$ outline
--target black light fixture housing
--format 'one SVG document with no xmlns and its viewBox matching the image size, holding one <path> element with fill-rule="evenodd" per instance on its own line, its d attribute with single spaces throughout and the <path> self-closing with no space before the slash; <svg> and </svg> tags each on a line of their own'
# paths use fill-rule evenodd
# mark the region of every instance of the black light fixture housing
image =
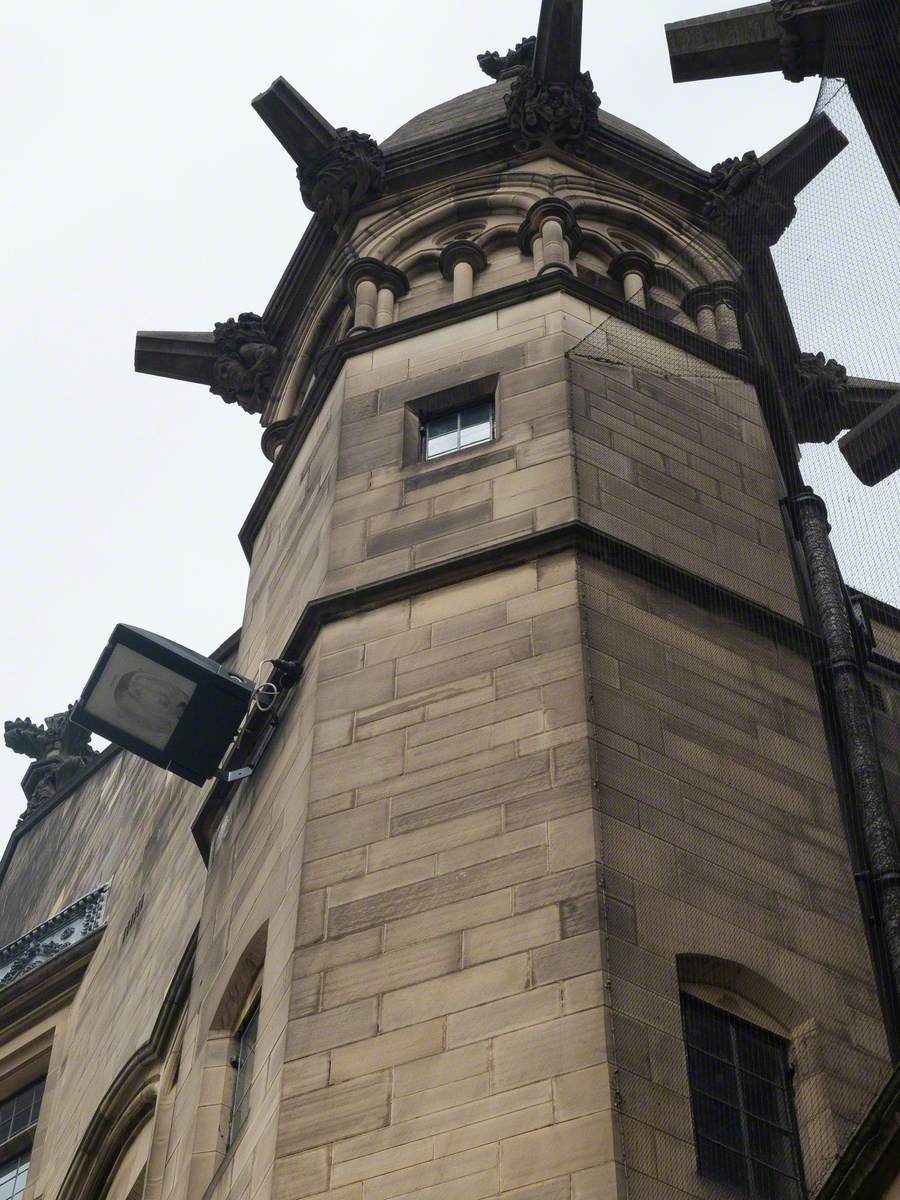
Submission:
<svg viewBox="0 0 900 1200">
<path fill-rule="evenodd" d="M 135 627 L 117 624 L 71 715 L 72 721 L 121 747 L 199 786 L 214 776 L 252 701 L 255 683 L 220 664 L 171 641 Z"/>
</svg>

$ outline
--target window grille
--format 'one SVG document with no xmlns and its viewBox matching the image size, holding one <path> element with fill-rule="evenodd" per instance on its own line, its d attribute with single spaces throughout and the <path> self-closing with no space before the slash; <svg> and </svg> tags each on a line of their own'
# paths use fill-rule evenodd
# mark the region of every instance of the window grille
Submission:
<svg viewBox="0 0 900 1200">
<path fill-rule="evenodd" d="M 236 1039 L 236 1052 L 231 1064 L 235 1071 L 233 1096 L 229 1126 L 228 1146 L 233 1143 L 246 1120 L 249 1110 L 250 1093 L 253 1076 L 259 1014 L 259 1002 L 257 998 L 247 1016 Z"/>
<path fill-rule="evenodd" d="M 426 419 L 422 425 L 423 457 L 430 460 L 473 446 L 491 441 L 494 436 L 494 401 L 484 401 L 473 405 Z"/>
<path fill-rule="evenodd" d="M 30 1151 L 21 1154 L 0 1164 L 0 1200 L 19 1200 L 25 1191 L 30 1161 Z"/>
<path fill-rule="evenodd" d="M 0 1145 L 32 1126 L 37 1122 L 44 1090 L 45 1080 L 42 1078 L 21 1090 L 4 1101 L 0 1102 Z M 4 1200 L 1 1192 L 0 1200 Z"/>
<path fill-rule="evenodd" d="M 689 995 L 682 995 L 682 1010 L 699 1174 L 730 1186 L 757 1200 L 801 1200 L 805 1195 L 801 1157 L 793 1101 L 787 1042 L 771 1033 Z"/>
</svg>

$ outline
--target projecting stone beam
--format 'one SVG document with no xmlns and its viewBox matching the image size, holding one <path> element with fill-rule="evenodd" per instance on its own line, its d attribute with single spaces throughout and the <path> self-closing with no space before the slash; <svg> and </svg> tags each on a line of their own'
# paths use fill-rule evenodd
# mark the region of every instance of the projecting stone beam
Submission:
<svg viewBox="0 0 900 1200">
<path fill-rule="evenodd" d="M 669 24 L 666 29 L 673 80 L 679 82 L 779 71 L 794 82 L 823 72 L 825 36 L 828 5 L 818 0 L 771 0 L 773 1 Z M 838 53 L 838 47 L 832 46 L 832 54 Z"/>
<path fill-rule="evenodd" d="M 252 313 L 241 313 L 239 318 L 216 324 L 213 333 L 175 332 L 139 332 L 136 337 L 135 368 L 136 372 L 208 385 L 213 393 L 229 403 L 236 403 L 250 414 L 262 413 L 271 393 L 280 357 L 279 349 L 271 343 L 260 317 Z"/>
<path fill-rule="evenodd" d="M 190 382 L 211 385 L 214 365 L 219 353 L 212 333 L 191 333 L 156 331 L 139 331 L 136 336 L 134 365 L 136 372 Z"/>
<path fill-rule="evenodd" d="M 743 8 L 671 23 L 665 27 L 674 82 L 703 80 L 780 70 L 779 51 L 781 32 L 771 4 L 767 2 Z"/>
<path fill-rule="evenodd" d="M 583 0 L 543 0 L 533 61 L 533 74 L 537 80 L 543 83 L 573 85 L 581 75 L 581 63 L 583 10 Z"/>
<path fill-rule="evenodd" d="M 383 154 L 375 141 L 369 135 L 344 128 L 335 129 L 282 76 L 252 101 L 252 105 L 296 164 L 303 202 L 314 212 L 320 214 L 336 229 L 358 208 L 381 196 L 384 187 L 385 165 Z"/>
<path fill-rule="evenodd" d="M 773 186 L 786 198 L 795 199 L 806 186 L 823 171 L 848 144 L 848 139 L 833 123 L 827 115 L 821 113 L 762 156 L 760 163 L 766 171 Z"/>
<path fill-rule="evenodd" d="M 839 449 L 856 476 L 866 485 L 872 486 L 882 481 L 900 468 L 900 392 L 897 392 L 839 440 Z"/>
<path fill-rule="evenodd" d="M 252 106 L 298 166 L 309 160 L 326 152 L 334 144 L 338 131 L 281 76 L 271 86 L 252 101 Z"/>
</svg>

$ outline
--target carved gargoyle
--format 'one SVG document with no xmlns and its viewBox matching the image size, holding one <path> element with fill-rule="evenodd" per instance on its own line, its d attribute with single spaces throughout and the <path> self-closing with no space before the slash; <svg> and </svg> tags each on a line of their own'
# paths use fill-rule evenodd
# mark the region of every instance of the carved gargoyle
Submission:
<svg viewBox="0 0 900 1200">
<path fill-rule="evenodd" d="M 304 205 L 328 220 L 334 228 L 339 228 L 353 211 L 381 195 L 385 178 L 385 161 L 383 153 L 376 142 L 369 135 L 345 128 L 335 130 L 335 141 L 324 153 L 303 161 L 296 169 Z"/>
<path fill-rule="evenodd" d="M 34 760 L 21 782 L 27 799 L 26 813 L 31 813 L 53 798 L 83 767 L 97 757 L 98 752 L 90 746 L 90 732 L 72 723 L 70 718 L 72 705 L 66 711 L 47 717 L 41 726 L 26 717 L 4 723 L 4 741 L 7 747 Z"/>
<path fill-rule="evenodd" d="M 751 257 L 776 244 L 797 213 L 793 200 L 783 198 L 771 187 L 764 167 L 753 150 L 741 156 L 727 159 L 712 168 L 710 191 L 702 213 L 711 227 L 724 238 L 741 258 Z"/>
<path fill-rule="evenodd" d="M 515 48 L 508 50 L 505 56 L 496 51 L 486 52 L 477 56 L 478 65 L 484 73 L 494 80 L 504 79 L 515 73 L 524 67 L 530 67 L 533 62 L 537 37 L 531 36 L 518 43 Z"/>
<path fill-rule="evenodd" d="M 518 73 L 505 99 L 509 122 L 516 136 L 516 147 L 523 151 L 536 146 L 546 139 L 565 147 L 577 145 L 588 131 L 597 124 L 597 115 L 600 104 L 589 72 L 581 73 L 573 83 L 560 83 L 538 80 L 531 69 L 526 67 Z"/>
<path fill-rule="evenodd" d="M 278 348 L 271 343 L 261 318 L 253 313 L 241 313 L 238 318 L 215 324 L 214 338 L 219 354 L 213 366 L 213 380 L 210 390 L 228 403 L 236 403 L 249 414 L 258 414 L 262 412 L 269 397 L 277 371 L 280 355 Z"/>
</svg>

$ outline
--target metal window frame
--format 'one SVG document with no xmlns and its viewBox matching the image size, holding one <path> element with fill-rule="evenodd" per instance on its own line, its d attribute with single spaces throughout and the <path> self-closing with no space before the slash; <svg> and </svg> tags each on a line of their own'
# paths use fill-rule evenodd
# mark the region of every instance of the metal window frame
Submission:
<svg viewBox="0 0 900 1200">
<path fill-rule="evenodd" d="M 430 415 L 423 418 L 420 425 L 421 459 L 425 462 L 433 462 L 457 453 L 485 445 L 494 440 L 496 435 L 496 401 L 494 395 L 489 395 L 450 411 Z M 470 446 L 463 447 L 460 443 L 461 439 L 461 418 L 466 411 L 489 404 L 490 410 L 490 432 L 488 437 Z M 456 419 L 456 445 L 451 449 L 432 455 L 428 454 L 428 429 L 431 423 L 454 415 Z"/>
<path fill-rule="evenodd" d="M 21 1190 L 17 1193 L 14 1189 L 10 1200 L 16 1200 L 23 1195 L 28 1183 L 28 1178 L 31 1162 L 31 1146 L 29 1145 L 23 1149 L 4 1159 L 0 1159 L 0 1178 L 5 1171 L 15 1167 L 15 1178 L 17 1179 L 21 1170 L 21 1165 L 23 1158 L 25 1161 L 24 1179 Z"/>
<path fill-rule="evenodd" d="M 748 1186 L 744 1193 L 756 1200 L 768 1200 L 768 1194 L 758 1186 L 754 1168 L 758 1166 L 796 1184 L 800 1197 L 806 1200 L 807 1192 L 801 1144 L 793 1092 L 788 1041 L 771 1032 L 689 993 L 682 992 L 680 996 L 683 1032 L 688 1070 L 689 1090 L 698 1174 L 708 1178 L 714 1178 L 700 1168 L 700 1140 L 704 1141 L 742 1160 L 746 1167 Z M 692 1052 L 716 1060 L 734 1073 L 737 1095 L 737 1106 L 712 1094 L 691 1080 Z M 794 1174 L 790 1174 L 752 1153 L 749 1129 L 750 1119 L 769 1126 L 787 1138 L 793 1160 Z M 783 1063 L 782 1084 L 742 1065 L 737 1038 L 740 1029 L 747 1030 L 754 1040 L 777 1046 Z M 699 1095 L 738 1114 L 741 1140 L 741 1150 L 722 1142 L 712 1132 L 700 1128 L 695 1099 Z M 688 1028 L 688 1013 L 690 1009 L 702 1016 L 707 1011 L 726 1023 L 731 1059 L 726 1059 L 693 1041 Z M 782 1125 L 755 1114 L 747 1103 L 743 1076 L 751 1077 L 775 1091 L 782 1093 L 786 1102 L 788 1125 Z"/>
<path fill-rule="evenodd" d="M 228 1135 L 226 1148 L 230 1150 L 246 1121 L 246 1112 L 241 1116 L 241 1111 L 252 1084 L 252 1075 L 258 1036 L 258 1023 L 260 1008 L 260 993 L 257 993 L 250 1004 L 234 1038 L 236 1053 L 231 1061 L 235 1073 L 229 1116 Z M 250 1054 L 245 1054 L 245 1043 L 248 1029 L 255 1024 Z M 245 1076 L 249 1060 L 250 1079 Z"/>
</svg>

